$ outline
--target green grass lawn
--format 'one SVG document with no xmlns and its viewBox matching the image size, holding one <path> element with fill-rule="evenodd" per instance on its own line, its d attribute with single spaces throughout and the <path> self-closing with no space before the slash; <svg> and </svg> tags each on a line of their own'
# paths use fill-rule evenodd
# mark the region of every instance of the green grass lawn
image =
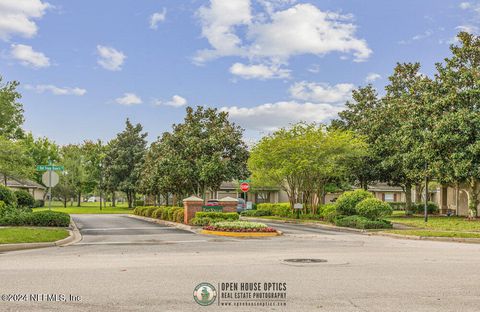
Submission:
<svg viewBox="0 0 480 312">
<path fill-rule="evenodd" d="M 133 213 L 133 209 L 129 209 L 125 203 L 117 203 L 116 207 L 110 207 L 111 203 L 107 203 L 107 207 L 105 207 L 100 210 L 99 203 L 81 203 L 81 207 L 77 207 L 75 202 L 72 207 L 68 202 L 66 208 L 63 207 L 63 203 L 54 201 L 52 204 L 52 210 L 72 214 L 129 214 Z M 35 208 L 34 211 L 48 210 L 48 202 L 45 202 L 46 207 L 40 208 Z"/>
<path fill-rule="evenodd" d="M 471 232 L 480 232 L 480 220 L 468 220 L 464 217 L 457 217 L 435 216 L 429 216 L 428 222 L 424 222 L 423 216 L 414 216 L 410 217 L 400 216 L 393 216 L 387 219 L 396 223 L 400 223 L 409 226 L 415 227 L 420 229 L 424 229 L 440 231 L 448 231 Z"/>
<path fill-rule="evenodd" d="M 404 235 L 410 235 L 426 237 L 444 237 L 467 238 L 480 238 L 480 233 L 463 232 L 441 231 L 419 230 L 389 230 L 383 232 Z"/>
<path fill-rule="evenodd" d="M 6 228 L 0 228 L 0 244 L 26 243 L 45 242 L 51 242 L 59 240 L 68 237 L 69 235 L 68 231 L 64 229 L 52 228 L 40 228 L 18 227 L 11 227 Z"/>
</svg>

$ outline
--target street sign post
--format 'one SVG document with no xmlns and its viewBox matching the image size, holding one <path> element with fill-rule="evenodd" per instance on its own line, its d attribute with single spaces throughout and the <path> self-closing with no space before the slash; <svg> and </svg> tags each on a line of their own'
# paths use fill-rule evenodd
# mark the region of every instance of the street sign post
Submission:
<svg viewBox="0 0 480 312">
<path fill-rule="evenodd" d="M 49 189 L 48 193 L 49 197 L 49 209 L 51 209 L 51 198 L 52 196 L 51 191 L 52 187 L 53 187 L 58 184 L 59 180 L 59 176 L 53 171 L 64 171 L 64 166 L 58 166 L 52 165 L 52 160 L 51 162 L 50 160 L 48 165 L 37 165 L 36 167 L 37 171 L 46 171 L 42 176 L 42 181 Z"/>
</svg>

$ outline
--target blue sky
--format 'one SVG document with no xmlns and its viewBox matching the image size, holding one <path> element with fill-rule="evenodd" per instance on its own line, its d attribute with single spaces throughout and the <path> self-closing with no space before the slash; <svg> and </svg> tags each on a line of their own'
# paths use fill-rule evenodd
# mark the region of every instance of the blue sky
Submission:
<svg viewBox="0 0 480 312">
<path fill-rule="evenodd" d="M 142 124 L 152 140 L 183 119 L 185 105 L 201 105 L 215 107 L 228 111 L 234 121 L 246 129 L 245 136 L 248 141 L 277 128 L 299 120 L 326 122 L 335 116 L 349 96 L 351 89 L 369 82 L 382 89 L 396 62 L 418 61 L 422 63 L 422 72 L 430 76 L 434 71 L 434 64 L 449 55 L 449 46 L 460 29 L 476 33 L 480 24 L 480 1 L 427 0 L 391 1 L 378 0 L 356 1 L 327 0 L 323 1 L 267 0 L 158 1 L 150 0 L 69 0 L 0 0 L 0 72 L 4 80 L 20 80 L 26 119 L 25 128 L 38 136 L 46 136 L 61 144 L 78 143 L 86 139 L 108 140 L 123 129 L 126 117 Z"/>
</svg>

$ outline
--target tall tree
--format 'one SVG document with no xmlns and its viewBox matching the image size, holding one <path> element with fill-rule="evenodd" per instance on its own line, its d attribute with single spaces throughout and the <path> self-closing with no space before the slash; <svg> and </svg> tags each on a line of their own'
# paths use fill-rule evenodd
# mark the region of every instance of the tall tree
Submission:
<svg viewBox="0 0 480 312">
<path fill-rule="evenodd" d="M 84 155 L 85 169 L 86 174 L 85 183 L 85 190 L 87 193 L 94 192 L 98 192 L 100 196 L 100 210 L 102 207 L 103 194 L 104 186 L 104 161 L 106 152 L 106 148 L 99 139 L 97 142 L 85 141 L 82 147 L 82 154 Z"/>
<path fill-rule="evenodd" d="M 24 121 L 23 110 L 22 104 L 17 101 L 21 98 L 21 94 L 17 90 L 19 83 L 16 81 L 6 82 L 2 82 L 2 78 L 0 75 L 0 135 L 8 139 L 18 139 L 23 137 L 24 133 L 21 127 Z"/>
<path fill-rule="evenodd" d="M 467 194 L 469 208 L 472 216 L 477 217 L 480 197 L 480 83 L 480 37 L 464 32 L 458 34 L 459 43 L 450 47 L 452 55 L 443 62 L 436 65 L 438 73 L 435 80 L 435 92 L 436 98 L 434 106 L 436 114 L 432 116 L 435 125 L 432 131 L 431 140 L 431 149 L 434 153 L 434 167 L 441 182 L 446 183 L 459 184 L 463 192 Z"/>
<path fill-rule="evenodd" d="M 86 177 L 85 160 L 84 156 L 82 152 L 82 147 L 79 145 L 70 144 L 62 147 L 61 151 L 62 163 L 64 165 L 66 182 L 73 189 L 77 199 L 77 206 L 80 207 L 81 205 L 81 199 L 85 189 L 86 185 Z"/>
<path fill-rule="evenodd" d="M 33 137 L 32 133 L 27 133 L 21 142 L 22 142 L 25 148 L 27 154 L 33 161 L 34 165 L 42 165 L 48 164 L 49 161 L 56 162 L 60 161 L 60 153 L 58 145 L 57 145 L 46 137 L 38 138 Z M 34 178 L 38 183 L 42 183 L 42 172 L 36 171 Z"/>
<path fill-rule="evenodd" d="M 34 165 L 32 159 L 28 155 L 23 145 L 18 142 L 12 141 L 0 136 L 0 173 L 3 177 L 3 182 L 6 187 L 8 178 L 8 177 L 17 178 L 29 178 L 33 176 L 34 172 Z"/>
<path fill-rule="evenodd" d="M 328 183 L 346 179 L 349 174 L 351 159 L 362 157 L 366 151 L 366 143 L 352 132 L 348 131 L 329 129 L 321 125 L 299 123 L 287 129 L 283 128 L 264 138 L 252 149 L 248 165 L 255 181 L 260 181 L 264 183 L 280 185 L 287 194 L 292 208 L 294 203 L 301 202 L 314 211 L 318 205 L 322 203 Z"/>
<path fill-rule="evenodd" d="M 129 208 L 133 207 L 136 194 L 139 189 L 139 184 L 141 172 L 143 166 L 146 149 L 146 141 L 147 133 L 142 133 L 143 129 L 140 123 L 134 126 L 127 118 L 125 130 L 117 135 L 110 146 L 106 156 L 106 164 L 108 168 L 105 173 L 109 175 L 108 182 L 111 187 L 117 189 L 126 193 Z"/>
</svg>

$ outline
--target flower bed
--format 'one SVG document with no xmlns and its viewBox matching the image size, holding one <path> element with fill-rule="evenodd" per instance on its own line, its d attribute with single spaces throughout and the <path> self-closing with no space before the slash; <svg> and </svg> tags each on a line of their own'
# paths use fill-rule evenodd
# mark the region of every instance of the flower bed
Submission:
<svg viewBox="0 0 480 312">
<path fill-rule="evenodd" d="M 265 224 L 261 223 L 242 221 L 237 221 L 231 222 L 225 221 L 227 222 L 218 222 L 208 226 L 206 226 L 202 229 L 209 231 L 237 232 L 276 232 L 276 229 L 269 227 Z"/>
</svg>

